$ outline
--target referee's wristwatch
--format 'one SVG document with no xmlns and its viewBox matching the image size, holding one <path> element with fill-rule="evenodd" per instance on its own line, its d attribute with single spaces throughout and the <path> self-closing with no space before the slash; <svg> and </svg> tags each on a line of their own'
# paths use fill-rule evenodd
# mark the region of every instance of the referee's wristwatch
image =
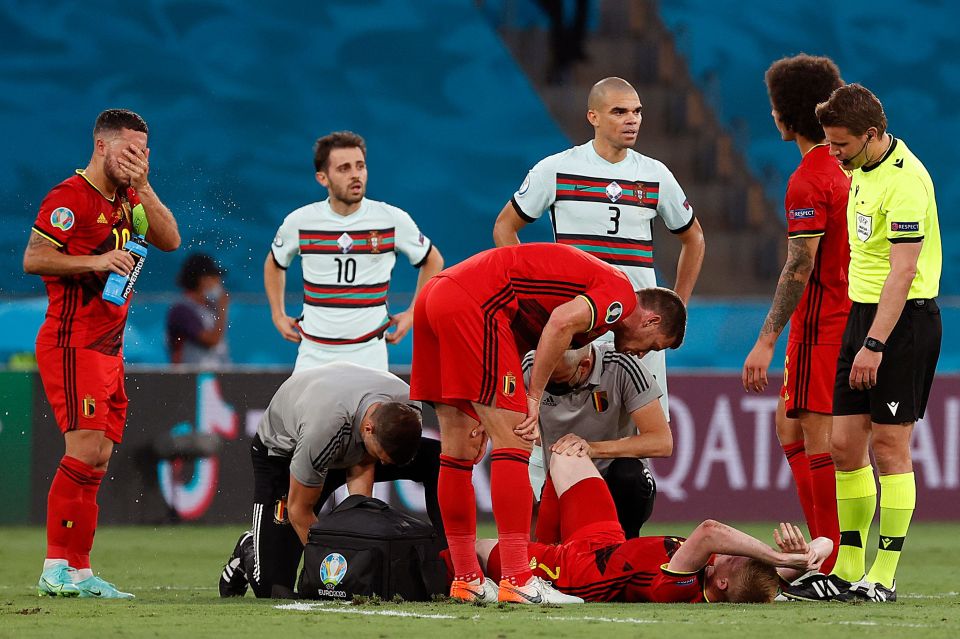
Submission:
<svg viewBox="0 0 960 639">
<path fill-rule="evenodd" d="M 864 341 L 863 347 L 870 351 L 875 352 L 882 353 L 885 348 L 885 344 L 877 339 L 867 336 Z"/>
</svg>

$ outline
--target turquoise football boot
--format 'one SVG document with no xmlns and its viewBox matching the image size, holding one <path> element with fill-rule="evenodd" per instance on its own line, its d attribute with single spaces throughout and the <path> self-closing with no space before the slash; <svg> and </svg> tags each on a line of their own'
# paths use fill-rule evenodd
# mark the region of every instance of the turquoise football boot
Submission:
<svg viewBox="0 0 960 639">
<path fill-rule="evenodd" d="M 77 583 L 76 585 L 79 589 L 79 597 L 84 598 L 121 599 L 132 599 L 136 597 L 133 594 L 120 591 L 112 584 L 95 575 Z"/>
<path fill-rule="evenodd" d="M 73 582 L 72 575 L 73 571 L 65 564 L 58 564 L 45 569 L 42 573 L 37 586 L 38 596 L 78 597 L 81 593 L 80 588 Z"/>
</svg>

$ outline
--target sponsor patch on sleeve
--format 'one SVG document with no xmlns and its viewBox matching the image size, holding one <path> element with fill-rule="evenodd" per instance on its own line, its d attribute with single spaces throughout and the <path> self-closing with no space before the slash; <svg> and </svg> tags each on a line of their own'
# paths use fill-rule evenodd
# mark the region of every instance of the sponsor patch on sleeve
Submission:
<svg viewBox="0 0 960 639">
<path fill-rule="evenodd" d="M 613 301 L 606 310 L 604 322 L 607 324 L 611 324 L 617 321 L 621 316 L 623 311 L 623 307 L 621 303 L 617 301 Z"/>
<path fill-rule="evenodd" d="M 63 207 L 54 208 L 50 218 L 51 225 L 64 231 L 67 231 L 71 229 L 75 222 L 75 215 L 69 208 Z"/>
<path fill-rule="evenodd" d="M 915 221 L 916 222 L 891 222 L 890 228 L 892 232 L 919 232 L 919 222 Z"/>
<path fill-rule="evenodd" d="M 815 210 L 812 208 L 803 208 L 801 209 L 790 209 L 788 212 L 788 218 L 792 220 L 811 219 L 815 217 Z"/>
<path fill-rule="evenodd" d="M 529 174 L 528 174 L 521 185 L 517 193 L 522 196 L 528 191 L 530 184 L 530 178 Z"/>
</svg>

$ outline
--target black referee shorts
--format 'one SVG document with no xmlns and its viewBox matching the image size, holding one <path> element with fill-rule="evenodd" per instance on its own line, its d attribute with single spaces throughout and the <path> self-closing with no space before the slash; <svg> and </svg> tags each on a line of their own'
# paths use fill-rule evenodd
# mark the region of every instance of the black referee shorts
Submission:
<svg viewBox="0 0 960 639">
<path fill-rule="evenodd" d="M 850 389 L 849 378 L 854 358 L 861 348 L 876 314 L 877 304 L 853 303 L 845 330 L 837 366 L 834 389 L 833 414 L 837 416 L 870 414 L 872 422 L 882 424 L 912 423 L 923 417 L 934 377 L 941 346 L 942 329 L 940 311 L 935 299 L 916 299 L 907 301 L 899 319 L 888 339 L 877 375 L 877 386 L 865 391 Z"/>
</svg>

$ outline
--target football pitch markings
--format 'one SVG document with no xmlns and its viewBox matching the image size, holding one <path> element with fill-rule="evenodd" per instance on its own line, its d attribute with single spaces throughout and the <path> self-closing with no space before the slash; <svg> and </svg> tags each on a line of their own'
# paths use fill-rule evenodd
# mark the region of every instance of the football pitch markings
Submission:
<svg viewBox="0 0 960 639">
<path fill-rule="evenodd" d="M 356 608 L 347 603 L 325 602 L 298 602 L 275 605 L 274 609 L 301 612 L 315 612 L 372 616 L 401 617 L 423 619 L 448 620 L 462 618 L 454 615 L 416 613 L 392 609 L 369 610 Z M 538 619 L 561 622 L 583 622 L 644 625 L 666 623 L 670 624 L 681 623 L 701 624 L 701 621 L 667 620 L 626 617 L 612 617 L 589 615 L 540 616 Z M 892 621 L 842 620 L 834 621 L 808 620 L 808 624 L 831 626 L 843 626 L 847 625 L 875 627 L 920 628 L 936 628 L 938 625 Z M 718 619 L 709 623 L 720 625 L 769 625 L 769 620 L 759 619 L 755 621 L 739 619 L 735 622 Z M 927 595 L 923 598 L 944 598 L 958 593 L 945 593 L 941 595 Z M 790 602 L 789 607 L 798 607 L 808 605 L 798 602 Z M 478 620 L 487 615 L 473 614 L 469 619 Z M 575 605 L 567 609 L 576 609 Z"/>
</svg>

